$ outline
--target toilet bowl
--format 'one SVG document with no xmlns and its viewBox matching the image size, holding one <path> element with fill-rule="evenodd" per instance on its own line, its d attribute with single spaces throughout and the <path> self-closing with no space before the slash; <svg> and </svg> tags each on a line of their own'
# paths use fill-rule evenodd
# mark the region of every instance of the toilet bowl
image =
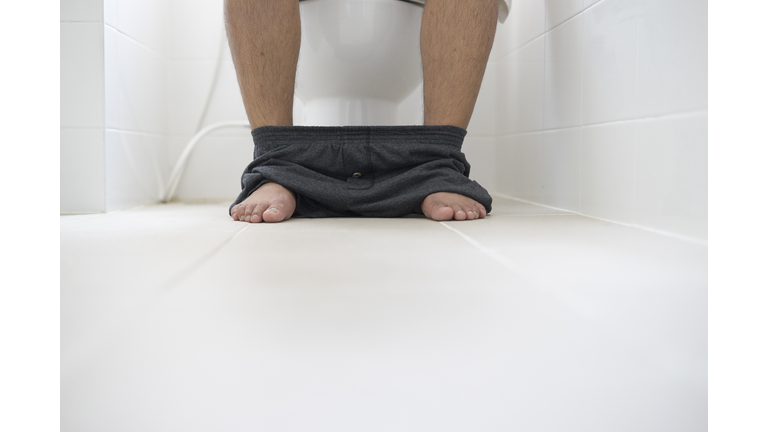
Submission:
<svg viewBox="0 0 768 432">
<path fill-rule="evenodd" d="M 419 37 L 423 6 L 405 0 L 304 0 L 300 3 L 301 23 L 301 47 L 296 76 L 296 95 L 303 103 L 303 118 L 294 119 L 296 124 L 323 126 L 368 125 L 397 125 L 397 105 L 417 88 L 422 80 Z"/>
</svg>

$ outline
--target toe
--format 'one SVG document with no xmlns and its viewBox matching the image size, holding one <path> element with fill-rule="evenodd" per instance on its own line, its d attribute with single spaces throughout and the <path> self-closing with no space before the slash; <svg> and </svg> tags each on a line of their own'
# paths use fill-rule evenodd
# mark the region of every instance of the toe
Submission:
<svg viewBox="0 0 768 432">
<path fill-rule="evenodd" d="M 245 205 L 241 205 L 243 204 L 239 205 L 238 205 L 237 209 L 236 214 L 237 219 L 236 220 L 240 221 L 244 221 L 244 215 Z"/>
<path fill-rule="evenodd" d="M 263 218 L 265 222 L 278 222 L 283 221 L 286 217 L 287 213 L 286 208 L 286 204 L 282 202 L 274 202 L 265 210 L 263 214 Z"/>
<path fill-rule="evenodd" d="M 250 203 L 245 206 L 245 207 L 243 211 L 243 216 L 242 214 L 241 220 L 243 220 L 247 222 L 251 222 L 253 212 L 255 205 L 251 203 Z"/>
<path fill-rule="evenodd" d="M 233 220 L 237 221 L 238 220 L 237 211 L 239 207 L 239 203 L 238 205 L 233 206 L 231 210 L 230 209 L 230 214 L 233 219 Z"/>
<path fill-rule="evenodd" d="M 480 218 L 484 218 L 487 214 L 486 210 L 484 206 L 478 203 L 476 207 L 478 211 L 479 217 Z"/>
<path fill-rule="evenodd" d="M 271 206 L 264 211 L 263 216 L 265 222 L 278 222 L 282 220 L 282 213 L 278 207 Z"/>
<path fill-rule="evenodd" d="M 454 218 L 454 209 L 448 206 L 439 205 L 434 208 L 431 212 L 431 219 L 438 221 L 445 221 L 450 220 Z"/>
<path fill-rule="evenodd" d="M 478 215 L 477 214 L 474 207 L 470 204 L 462 204 L 461 206 L 466 215 L 466 220 L 471 220 L 476 219 Z"/>
<path fill-rule="evenodd" d="M 251 223 L 258 223 L 263 221 L 263 215 L 269 204 L 268 202 L 260 202 L 255 205 L 251 213 Z"/>
<path fill-rule="evenodd" d="M 456 220 L 466 220 L 467 218 L 467 213 L 460 206 L 456 205 L 452 206 L 454 214 L 453 217 Z"/>
</svg>

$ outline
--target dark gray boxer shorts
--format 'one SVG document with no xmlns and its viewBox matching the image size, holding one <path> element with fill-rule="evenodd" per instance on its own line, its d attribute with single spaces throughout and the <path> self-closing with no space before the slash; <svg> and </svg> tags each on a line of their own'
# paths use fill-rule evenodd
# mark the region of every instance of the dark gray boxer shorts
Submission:
<svg viewBox="0 0 768 432">
<path fill-rule="evenodd" d="M 337 127 L 301 126 L 266 126 L 252 130 L 255 147 L 254 159 L 246 168 L 241 179 L 242 191 L 230 208 L 244 200 L 263 184 L 271 182 L 279 184 L 296 193 L 297 201 L 295 216 L 314 217 L 397 217 L 413 213 L 427 196 L 436 192 L 454 192 L 471 198 L 483 205 L 490 213 L 492 199 L 486 190 L 476 182 L 469 179 L 470 166 L 461 150 L 466 129 L 447 125 L 435 126 L 343 126 Z"/>
</svg>

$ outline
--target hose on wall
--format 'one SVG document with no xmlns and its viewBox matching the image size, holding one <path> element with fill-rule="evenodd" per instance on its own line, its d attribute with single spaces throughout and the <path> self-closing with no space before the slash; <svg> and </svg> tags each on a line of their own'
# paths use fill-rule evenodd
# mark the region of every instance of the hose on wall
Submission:
<svg viewBox="0 0 768 432">
<path fill-rule="evenodd" d="M 197 123 L 196 132 L 192 139 L 188 142 L 172 170 L 166 186 L 160 200 L 163 204 L 171 201 L 187 166 L 188 161 L 195 147 L 201 139 L 213 131 L 224 128 L 235 127 L 244 127 L 250 129 L 250 124 L 245 120 L 233 120 L 217 122 L 203 128 L 203 122 L 210 106 L 216 83 L 218 79 L 220 65 L 222 61 L 226 39 L 225 33 L 222 28 L 218 50 L 217 59 L 214 68 L 214 72 L 205 103 L 199 119 Z"/>
<path fill-rule="evenodd" d="M 189 158 L 198 142 L 209 133 L 219 129 L 231 127 L 244 127 L 250 130 L 250 125 L 247 121 L 240 120 L 224 121 L 215 123 L 208 126 L 201 130 L 189 141 L 173 169 L 169 178 L 167 186 L 160 202 L 166 203 L 170 202 L 180 181 L 185 169 Z"/>
</svg>

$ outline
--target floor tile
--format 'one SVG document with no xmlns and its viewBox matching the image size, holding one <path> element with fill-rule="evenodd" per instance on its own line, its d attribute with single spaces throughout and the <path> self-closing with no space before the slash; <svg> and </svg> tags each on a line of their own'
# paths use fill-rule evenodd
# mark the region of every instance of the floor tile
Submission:
<svg viewBox="0 0 768 432">
<path fill-rule="evenodd" d="M 175 204 L 162 206 L 155 206 L 96 215 L 61 216 L 61 328 L 62 378 L 100 348 L 127 319 L 148 304 L 153 304 L 171 284 L 223 244 L 242 227 L 231 223 L 226 214 L 226 204 L 188 206 Z"/>
<path fill-rule="evenodd" d="M 617 341 L 678 378 L 702 391 L 706 391 L 707 306 L 707 248 L 697 243 L 688 242 L 637 229 L 579 216 L 507 215 L 501 210 L 483 224 L 445 223 L 467 238 L 481 250 L 542 291 L 549 293 L 581 316 L 614 335 Z"/>
<path fill-rule="evenodd" d="M 701 314 L 707 315 L 699 287 L 707 269 L 701 262 L 702 247 L 658 235 L 496 196 L 493 213 L 481 221 L 439 223 L 417 216 L 395 219 L 358 218 L 292 219 L 282 224 L 244 224 L 226 218 L 226 204 L 155 206 L 97 216 L 62 217 L 62 342 L 79 337 L 81 345 L 63 344 L 62 385 L 62 430 L 283 430 L 287 431 L 432 430 L 586 430 L 595 431 L 700 430 L 706 427 L 706 379 L 695 368 L 707 355 L 700 352 Z M 684 336 L 694 338 L 674 350 L 667 344 Z M 102 327 L 104 338 L 85 337 L 92 327 Z M 665 326 L 667 334 L 658 335 L 656 320 Z M 668 318 L 676 309 L 678 321 Z"/>
</svg>

